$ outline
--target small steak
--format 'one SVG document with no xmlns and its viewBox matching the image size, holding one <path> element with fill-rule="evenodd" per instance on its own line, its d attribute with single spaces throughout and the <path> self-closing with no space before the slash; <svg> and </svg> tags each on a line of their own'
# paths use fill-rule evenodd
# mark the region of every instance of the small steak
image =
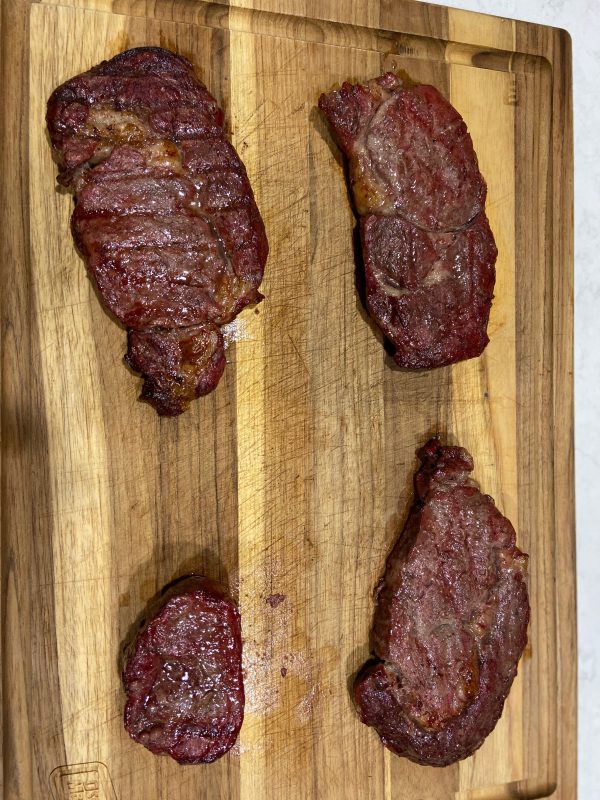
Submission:
<svg viewBox="0 0 600 800">
<path fill-rule="evenodd" d="M 366 276 L 366 295 L 368 311 L 395 348 L 394 360 L 403 368 L 417 369 L 443 366 L 481 354 L 488 341 L 486 332 L 493 293 L 497 249 L 484 211 L 486 188 L 466 125 L 458 113 L 434 87 L 423 84 L 404 89 L 401 81 L 390 72 L 365 84 L 344 83 L 340 89 L 320 96 L 319 105 L 329 122 L 339 144 L 349 160 L 349 172 L 356 209 L 361 218 L 361 234 Z"/>
<path fill-rule="evenodd" d="M 247 304 L 257 302 L 268 248 L 264 227 L 242 162 L 224 134 L 222 110 L 195 75 L 190 62 L 162 48 L 146 47 L 127 51 L 60 85 L 48 101 L 47 120 L 54 156 L 60 167 L 59 182 L 75 193 L 76 203 L 72 219 L 73 236 L 106 308 L 135 335 L 129 335 L 128 363 L 146 378 L 142 395 L 162 415 L 177 415 L 186 409 L 191 400 L 214 389 L 223 371 L 222 338 L 215 345 L 216 330 L 233 319 Z M 173 359 L 161 366 L 157 360 L 161 352 L 171 354 L 176 342 L 191 342 L 196 357 L 185 361 L 185 377 L 173 369 Z M 144 359 L 130 348 L 141 340 L 153 342 L 152 370 L 146 372 Z M 215 368 L 214 349 L 218 348 L 220 369 Z M 157 374 L 161 374 L 160 393 L 156 391 Z M 201 343 L 206 342 L 206 353 L 199 353 Z M 212 335 L 198 335 L 199 327 Z"/>
<path fill-rule="evenodd" d="M 222 586 L 204 577 L 193 576 L 181 580 L 169 588 L 159 600 L 131 647 L 123 674 L 123 681 L 127 698 L 124 717 L 125 726 L 131 737 L 156 754 L 167 754 L 181 764 L 210 763 L 226 753 L 234 743 L 242 724 L 244 711 L 244 691 L 242 673 L 242 648 L 240 618 L 237 608 Z"/>
<path fill-rule="evenodd" d="M 528 557 L 515 546 L 515 532 L 510 522 L 498 512 L 491 497 L 482 494 L 469 475 L 473 468 L 472 458 L 464 448 L 443 446 L 434 438 L 419 452 L 422 464 L 415 477 L 415 502 L 402 535 L 389 556 L 384 577 L 378 590 L 371 648 L 377 660 L 368 662 L 355 680 L 354 695 L 362 722 L 375 728 L 385 745 L 395 753 L 423 765 L 444 766 L 472 755 L 495 726 L 517 671 L 518 662 L 526 643 L 530 608 L 525 580 Z"/>
</svg>

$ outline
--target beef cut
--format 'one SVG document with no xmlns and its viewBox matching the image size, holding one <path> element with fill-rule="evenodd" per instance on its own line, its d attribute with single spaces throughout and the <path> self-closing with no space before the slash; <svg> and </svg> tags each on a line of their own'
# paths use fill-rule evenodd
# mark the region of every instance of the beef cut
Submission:
<svg viewBox="0 0 600 800">
<path fill-rule="evenodd" d="M 443 446 L 434 437 L 419 453 L 422 463 L 415 477 L 415 502 L 403 532 L 388 558 L 385 574 L 377 593 L 372 649 L 376 659 L 366 664 L 354 683 L 354 696 L 362 722 L 375 728 L 384 743 L 391 751 L 423 765 L 445 766 L 473 754 L 496 725 L 517 670 L 517 665 L 527 640 L 529 604 L 525 580 L 528 557 L 516 547 L 514 526 L 496 509 L 492 498 L 481 493 L 469 474 L 473 468 L 472 458 L 464 448 Z"/>
<path fill-rule="evenodd" d="M 125 726 L 131 737 L 156 754 L 167 754 L 181 764 L 210 763 L 226 753 L 234 743 L 242 724 L 244 711 L 244 690 L 242 674 L 242 644 L 239 612 L 224 588 L 215 582 L 201 576 L 189 576 L 169 587 L 155 605 L 130 649 L 123 673 L 123 681 L 127 698 L 124 717 Z"/>
<path fill-rule="evenodd" d="M 106 308 L 130 330 L 127 362 L 146 378 L 142 395 L 162 415 L 175 415 L 184 411 L 192 399 L 210 392 L 217 385 L 226 364 L 221 326 L 234 319 L 242 308 L 261 299 L 259 288 L 268 252 L 266 234 L 244 166 L 224 134 L 222 111 L 184 58 L 161 48 L 146 47 L 129 50 L 60 85 L 48 100 L 47 123 L 55 158 L 61 170 L 57 181 L 75 193 L 76 204 L 72 219 L 73 236 Z"/>
<path fill-rule="evenodd" d="M 360 226 L 366 277 L 366 300 L 368 311 L 395 348 L 394 358 L 400 367 L 415 369 L 439 367 L 480 355 L 488 342 L 487 327 L 495 280 L 496 245 L 484 210 L 487 188 L 479 169 L 471 137 L 461 116 L 434 87 L 420 84 L 406 89 L 394 74 L 388 73 L 364 84 L 344 83 L 341 88 L 320 96 L 319 106 L 326 116 L 338 142 L 349 161 L 349 175 Z"/>
</svg>

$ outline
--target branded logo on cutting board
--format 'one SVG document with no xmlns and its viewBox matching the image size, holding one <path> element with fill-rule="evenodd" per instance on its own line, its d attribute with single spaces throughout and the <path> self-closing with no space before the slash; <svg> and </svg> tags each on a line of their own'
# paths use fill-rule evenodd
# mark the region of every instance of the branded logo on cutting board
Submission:
<svg viewBox="0 0 600 800">
<path fill-rule="evenodd" d="M 82 764 L 59 766 L 50 774 L 50 781 L 53 800 L 117 800 L 107 766 L 99 762 L 91 762 Z"/>
</svg>

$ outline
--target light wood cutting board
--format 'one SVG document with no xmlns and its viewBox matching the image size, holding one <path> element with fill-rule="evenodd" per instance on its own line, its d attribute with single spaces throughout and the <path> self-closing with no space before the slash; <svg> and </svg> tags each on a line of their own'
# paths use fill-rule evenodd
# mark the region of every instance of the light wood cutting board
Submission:
<svg viewBox="0 0 600 800">
<path fill-rule="evenodd" d="M 402 0 L 254 0 L 254 9 L 182 0 L 73 0 L 64 3 L 5 0 L 2 6 L 2 280 L 2 628 L 4 797 L 8 800 L 137 800 L 359 798 L 419 800 L 576 797 L 576 663 L 572 437 L 572 128 L 570 40 L 563 31 Z M 178 419 L 159 420 L 151 408 L 136 401 L 141 381 L 124 367 L 125 333 L 103 313 L 69 234 L 72 198 L 55 190 L 55 170 L 43 125 L 47 96 L 63 80 L 132 45 L 163 45 L 188 56 L 224 108 L 232 138 L 247 167 L 272 245 L 260 307 L 243 312 L 232 335 L 226 372 L 217 390 Z M 357 721 L 348 690 L 349 679 L 367 657 L 373 590 L 410 502 L 416 449 L 435 431 L 474 454 L 476 478 L 516 526 L 519 546 L 530 553 L 531 638 L 499 725 L 475 756 L 445 770 L 418 767 L 385 751 L 374 732 Z M 487 210 L 500 249 L 489 345 L 483 357 L 449 368 L 413 374 L 395 370 L 357 296 L 351 212 L 340 154 L 315 106 L 319 93 L 344 79 L 367 79 L 389 68 L 438 86 L 466 119 L 489 187 Z M 133 743 L 123 730 L 119 646 L 151 597 L 173 577 L 192 570 L 226 581 L 240 601 L 245 643 L 247 713 L 236 749 L 214 765 L 184 768 Z M 275 608 L 266 601 L 273 593 L 286 596 Z"/>
</svg>

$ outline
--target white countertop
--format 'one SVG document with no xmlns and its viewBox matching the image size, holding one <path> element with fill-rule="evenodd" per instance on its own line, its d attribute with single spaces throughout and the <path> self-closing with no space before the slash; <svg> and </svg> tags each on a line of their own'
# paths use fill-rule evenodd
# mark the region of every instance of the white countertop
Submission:
<svg viewBox="0 0 600 800">
<path fill-rule="evenodd" d="M 578 800 L 600 800 L 600 626 L 596 624 L 600 602 L 600 513 L 596 509 L 600 502 L 600 427 L 598 420 L 600 408 L 600 173 L 600 109 L 597 101 L 600 76 L 600 32 L 598 0 L 447 0 L 450 6 L 549 25 L 566 29 L 572 37 L 573 53 L 575 150 L 575 444 L 576 482 L 579 699 L 579 731 Z"/>
</svg>

